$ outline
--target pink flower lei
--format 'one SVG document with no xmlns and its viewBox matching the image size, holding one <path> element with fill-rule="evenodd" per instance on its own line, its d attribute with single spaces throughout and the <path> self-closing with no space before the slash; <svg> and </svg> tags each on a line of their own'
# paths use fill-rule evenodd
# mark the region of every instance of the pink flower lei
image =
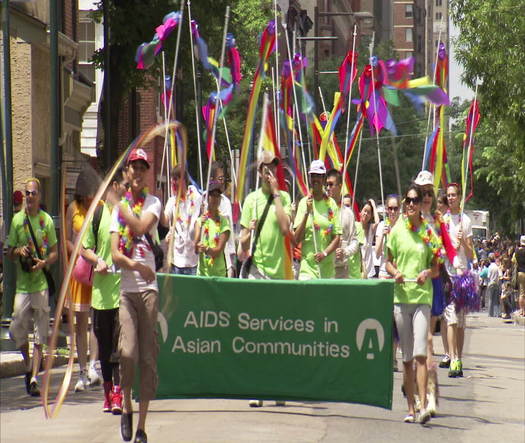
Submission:
<svg viewBox="0 0 525 443">
<path fill-rule="evenodd" d="M 124 218 L 122 216 L 120 209 L 118 214 L 119 230 L 119 249 L 125 256 L 130 257 L 132 256 L 133 248 L 133 242 L 134 234 L 126 223 Z M 132 213 L 135 215 L 140 216 L 144 203 L 146 197 L 148 193 L 148 188 L 144 188 L 136 202 L 133 202 L 133 206 L 131 206 L 133 199 L 130 188 L 125 194 L 122 200 L 123 205 L 131 209 Z"/>
<path fill-rule="evenodd" d="M 419 228 L 417 228 L 413 225 L 408 217 L 404 216 L 406 227 L 411 231 L 417 233 L 423 241 L 426 246 L 430 248 L 434 256 L 438 261 L 439 263 L 443 263 L 444 259 L 441 242 L 440 241 L 433 231 L 429 223 L 421 216 L 420 220 L 421 224 Z"/>
<path fill-rule="evenodd" d="M 47 232 L 45 229 L 45 219 L 44 212 L 40 209 L 38 215 L 39 219 L 39 223 L 40 229 L 42 233 L 42 244 L 39 248 L 41 258 L 42 257 L 46 257 L 49 245 L 49 241 Z M 31 249 L 32 255 L 36 255 L 36 246 L 33 242 L 32 237 L 30 233 L 29 226 L 29 218 L 27 215 L 24 219 L 24 229 L 27 235 L 28 239 L 28 244 Z"/>
<path fill-rule="evenodd" d="M 212 247 L 214 248 L 218 246 L 220 235 L 220 215 L 217 220 L 211 216 L 210 212 L 206 212 L 205 219 L 203 225 L 204 229 L 203 234 L 203 240 L 207 243 L 208 247 Z M 210 220 L 215 223 L 216 227 L 216 231 L 212 240 L 210 240 L 209 230 L 209 226 L 208 221 Z M 214 258 L 205 253 L 205 260 L 207 260 L 209 266 L 212 266 L 214 262 Z"/>
</svg>

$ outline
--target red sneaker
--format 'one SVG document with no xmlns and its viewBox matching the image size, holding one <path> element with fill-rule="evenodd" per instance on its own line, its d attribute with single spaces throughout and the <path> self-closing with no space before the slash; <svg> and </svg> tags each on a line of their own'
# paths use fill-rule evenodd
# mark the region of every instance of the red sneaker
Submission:
<svg viewBox="0 0 525 443">
<path fill-rule="evenodd" d="M 114 415 L 118 415 L 122 414 L 122 404 L 123 398 L 120 386 L 119 387 L 118 385 L 113 387 L 111 403 L 111 411 Z"/>
<path fill-rule="evenodd" d="M 104 382 L 104 397 L 103 412 L 112 412 L 112 395 L 113 397 L 112 390 L 113 386 L 112 382 Z"/>
</svg>

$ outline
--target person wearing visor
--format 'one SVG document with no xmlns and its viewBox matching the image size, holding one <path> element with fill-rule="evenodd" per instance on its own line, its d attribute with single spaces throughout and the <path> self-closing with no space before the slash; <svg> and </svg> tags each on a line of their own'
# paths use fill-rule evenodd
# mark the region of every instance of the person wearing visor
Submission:
<svg viewBox="0 0 525 443">
<path fill-rule="evenodd" d="M 302 256 L 298 280 L 304 280 L 326 278 L 330 279 L 335 277 L 335 250 L 339 247 L 341 232 L 341 227 L 339 213 L 339 209 L 335 200 L 327 195 L 324 190 L 326 179 L 326 169 L 322 160 L 314 160 L 311 164 L 309 170 L 309 176 L 311 187 L 311 192 L 309 196 L 303 198 L 299 203 L 294 225 L 294 238 L 296 243 L 302 242 Z"/>
<path fill-rule="evenodd" d="M 227 270 L 225 252 L 225 247 L 231 232 L 230 219 L 219 212 L 219 207 L 221 203 L 222 189 L 222 184 L 217 181 L 211 181 L 208 187 L 207 204 L 207 209 L 197 222 L 195 230 L 195 251 L 199 257 L 197 276 L 208 276 L 227 277 Z"/>
</svg>

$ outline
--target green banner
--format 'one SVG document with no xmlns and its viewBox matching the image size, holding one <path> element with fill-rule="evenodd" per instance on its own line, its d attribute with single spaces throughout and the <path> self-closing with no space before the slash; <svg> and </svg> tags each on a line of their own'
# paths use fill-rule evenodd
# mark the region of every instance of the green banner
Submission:
<svg viewBox="0 0 525 443">
<path fill-rule="evenodd" d="M 159 313 L 159 340 L 160 350 L 158 362 L 159 380 L 157 398 L 235 398 L 281 400 L 314 400 L 359 403 L 391 408 L 393 380 L 392 367 L 392 326 L 393 282 L 383 280 L 356 280 L 272 281 L 159 275 L 160 302 Z"/>
</svg>

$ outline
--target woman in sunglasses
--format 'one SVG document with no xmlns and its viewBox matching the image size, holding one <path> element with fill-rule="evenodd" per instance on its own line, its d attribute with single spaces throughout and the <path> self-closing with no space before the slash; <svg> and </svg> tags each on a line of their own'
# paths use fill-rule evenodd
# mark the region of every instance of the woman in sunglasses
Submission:
<svg viewBox="0 0 525 443">
<path fill-rule="evenodd" d="M 387 242 L 388 259 L 385 270 L 395 279 L 394 298 L 394 316 L 403 356 L 404 374 L 404 387 L 407 397 L 408 413 L 404 420 L 408 423 L 415 423 L 414 382 L 414 369 L 413 360 L 416 359 L 416 371 L 418 391 L 421 402 L 419 421 L 425 424 L 430 418 L 430 413 L 427 409 L 427 398 L 426 394 L 428 377 L 427 366 L 427 339 L 432 299 L 432 288 L 431 279 L 439 275 L 438 264 L 441 259 L 441 243 L 421 213 L 422 195 L 420 188 L 413 183 L 408 189 L 404 200 L 406 212 L 390 232 Z"/>
</svg>

